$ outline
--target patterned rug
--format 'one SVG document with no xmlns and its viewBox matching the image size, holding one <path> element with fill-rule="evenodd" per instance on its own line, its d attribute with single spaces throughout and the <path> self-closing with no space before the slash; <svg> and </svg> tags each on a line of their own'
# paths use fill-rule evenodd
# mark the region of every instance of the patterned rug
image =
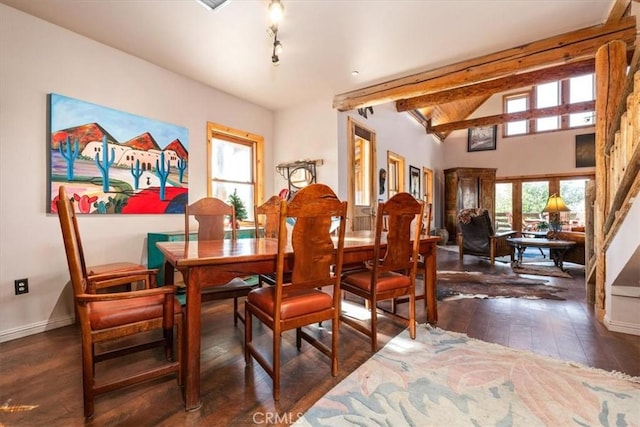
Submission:
<svg viewBox="0 0 640 427">
<path fill-rule="evenodd" d="M 443 300 L 465 298 L 513 298 L 544 299 L 565 300 L 559 293 L 567 289 L 562 287 L 550 285 L 548 280 L 526 278 L 515 274 L 500 273 L 496 274 L 468 271 L 448 271 L 438 270 L 437 275 L 437 300 Z"/>
<path fill-rule="evenodd" d="M 640 426 L 640 378 L 591 368 L 472 339 L 462 334 L 452 333 L 425 325 L 419 325 L 415 342 L 410 339 L 408 330 L 404 331 L 320 399 L 294 425 L 301 426 L 529 426 Z"/>
</svg>

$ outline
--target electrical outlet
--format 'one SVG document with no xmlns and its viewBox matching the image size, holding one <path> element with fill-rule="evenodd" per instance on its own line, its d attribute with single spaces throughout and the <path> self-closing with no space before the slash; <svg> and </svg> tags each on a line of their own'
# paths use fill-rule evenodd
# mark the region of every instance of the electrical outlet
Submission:
<svg viewBox="0 0 640 427">
<path fill-rule="evenodd" d="M 26 278 L 22 279 L 17 279 L 14 281 L 15 289 L 15 295 L 25 294 L 29 292 L 28 284 L 28 280 L 29 279 Z"/>
</svg>

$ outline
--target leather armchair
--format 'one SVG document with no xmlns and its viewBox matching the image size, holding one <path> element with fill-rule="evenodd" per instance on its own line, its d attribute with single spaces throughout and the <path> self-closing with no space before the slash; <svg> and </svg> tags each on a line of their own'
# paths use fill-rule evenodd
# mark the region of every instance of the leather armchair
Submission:
<svg viewBox="0 0 640 427">
<path fill-rule="evenodd" d="M 512 262 L 514 259 L 514 248 L 508 245 L 506 239 L 514 236 L 518 233 L 513 230 L 506 231 L 498 233 L 494 233 L 492 222 L 488 210 L 481 208 L 477 209 L 462 209 L 458 215 L 458 229 L 457 240 L 459 248 L 459 256 L 462 261 L 464 254 L 479 256 L 488 256 L 493 266 L 496 257 L 509 255 Z"/>
</svg>

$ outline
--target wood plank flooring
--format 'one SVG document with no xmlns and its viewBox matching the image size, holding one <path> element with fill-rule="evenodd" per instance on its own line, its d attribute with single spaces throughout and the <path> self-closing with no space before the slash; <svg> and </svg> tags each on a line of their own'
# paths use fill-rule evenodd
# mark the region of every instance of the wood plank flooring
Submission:
<svg viewBox="0 0 640 427">
<path fill-rule="evenodd" d="M 328 359 L 306 343 L 298 354 L 293 333 L 283 335 L 281 400 L 277 403 L 272 400 L 270 379 L 258 364 L 245 367 L 242 348 L 243 328 L 233 326 L 232 306 L 231 301 L 207 304 L 203 312 L 202 360 L 201 375 L 203 406 L 199 411 L 184 412 L 179 386 L 173 378 L 162 379 L 97 397 L 95 416 L 84 424 L 82 402 L 79 330 L 74 325 L 0 344 L 0 426 L 224 426 L 289 425 L 319 398 L 371 356 L 367 339 L 344 324 L 340 332 L 340 376 L 331 378 Z M 584 269 L 570 269 L 575 279 L 549 278 L 552 284 L 565 287 L 565 301 L 513 299 L 459 299 L 439 303 L 439 327 L 483 340 L 604 369 L 640 376 L 640 337 L 610 332 L 594 318 L 592 307 L 584 302 Z M 493 267 L 484 259 L 467 255 L 461 264 L 456 253 L 438 250 L 438 266 L 439 270 L 510 271 L 508 264 L 498 263 Z M 379 316 L 379 346 L 383 345 L 406 327 L 389 317 Z M 254 335 L 269 348 L 270 334 L 258 324 Z M 313 327 L 312 333 L 324 340 L 330 340 L 330 328 Z M 116 366 L 117 371 L 139 364 L 140 355 Z M 418 322 L 426 321 L 421 300 L 418 304 Z M 161 359 L 162 350 L 151 356 Z"/>
</svg>

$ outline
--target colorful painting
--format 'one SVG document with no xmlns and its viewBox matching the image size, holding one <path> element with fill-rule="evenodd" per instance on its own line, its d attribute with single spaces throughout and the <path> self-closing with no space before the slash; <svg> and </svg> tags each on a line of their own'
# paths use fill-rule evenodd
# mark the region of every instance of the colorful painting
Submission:
<svg viewBox="0 0 640 427">
<path fill-rule="evenodd" d="M 64 185 L 67 189 L 67 193 L 73 196 L 77 213 L 96 214 L 130 214 L 183 213 L 188 199 L 188 130 L 183 127 L 154 120 L 56 94 L 49 94 L 50 127 L 49 160 L 49 212 L 55 212 L 59 186 Z"/>
</svg>

